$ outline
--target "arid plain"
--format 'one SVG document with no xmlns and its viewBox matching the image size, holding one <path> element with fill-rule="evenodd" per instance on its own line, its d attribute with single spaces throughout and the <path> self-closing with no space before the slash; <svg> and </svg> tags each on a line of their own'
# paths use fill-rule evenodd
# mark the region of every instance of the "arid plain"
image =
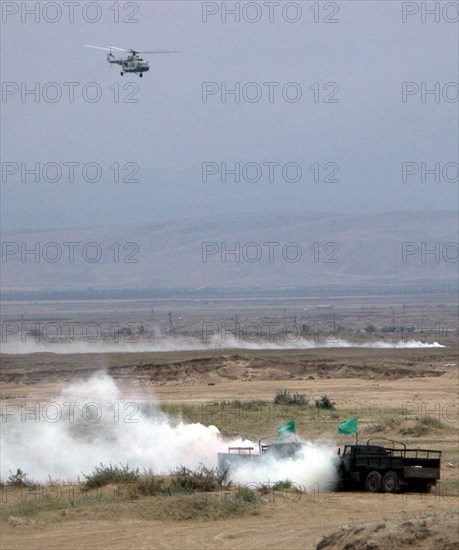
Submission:
<svg viewBox="0 0 459 550">
<path fill-rule="evenodd" d="M 158 350 L 161 340 L 184 346 L 192 340 L 203 345 L 202 318 L 213 333 L 213 349 L 181 349 L 177 351 L 136 351 L 130 348 L 141 343 L 129 341 L 131 347 L 117 350 L 110 335 L 82 350 L 82 338 L 56 353 L 58 341 L 49 336 L 34 349 L 16 353 L 3 353 L 1 375 L 2 412 L 14 410 L 15 405 L 52 402 L 65 388 L 102 370 L 113 379 L 126 399 L 140 403 L 158 402 L 162 410 L 172 417 L 180 417 L 185 422 L 217 426 L 225 438 L 243 437 L 255 441 L 272 432 L 290 418 L 295 418 L 299 437 L 309 441 L 331 441 L 337 447 L 354 441 L 354 436 L 337 434 L 337 424 L 353 415 L 359 418 L 359 441 L 371 438 L 393 438 L 409 446 L 442 450 L 441 482 L 430 493 L 372 494 L 360 491 L 256 491 L 255 501 L 227 510 L 214 504 L 222 501 L 222 491 L 184 497 L 173 495 L 131 495 L 125 498 L 113 498 L 110 485 L 97 498 L 69 497 L 62 489 L 53 492 L 11 487 L 2 479 L 2 548 L 63 548 L 105 548 L 227 548 L 345 548 L 409 548 L 454 548 L 457 541 L 459 490 L 457 338 L 456 306 L 397 305 L 395 312 L 386 304 L 347 305 L 324 311 L 321 307 L 295 308 L 290 303 L 276 310 L 280 320 L 291 316 L 303 332 L 300 341 L 314 342 L 312 346 L 291 350 L 293 339 L 280 329 L 273 336 L 274 345 L 259 339 L 255 347 L 253 333 L 228 349 L 221 340 L 221 325 L 237 316 L 240 324 L 275 318 L 275 306 L 253 308 L 250 312 L 237 308 L 228 315 L 226 304 L 204 314 L 183 307 L 134 305 L 129 312 L 86 308 L 86 317 L 67 306 L 57 320 L 55 305 L 26 314 L 26 323 L 65 323 L 71 319 L 78 323 L 137 323 L 144 326 L 142 344 Z M 311 407 L 279 406 L 272 401 L 279 390 L 305 394 L 311 403 L 326 394 L 336 406 L 333 410 L 318 411 Z M 7 310 L 11 333 L 14 323 L 25 322 L 16 305 L 10 304 Z M 403 331 L 382 330 L 396 316 L 405 315 Z M 335 347 L 331 342 L 334 338 L 350 347 Z M 444 347 L 426 347 L 442 338 Z M 425 347 L 409 346 L 410 342 L 422 342 Z M 418 319 L 428 319 L 423 331 Z M 196 498 L 203 506 L 185 500 Z M 314 326 L 325 333 L 314 334 Z M 215 346 L 215 332 L 221 341 Z M 94 467 L 101 461 L 94 455 Z M 107 352 L 98 348 L 108 344 Z"/>
</svg>

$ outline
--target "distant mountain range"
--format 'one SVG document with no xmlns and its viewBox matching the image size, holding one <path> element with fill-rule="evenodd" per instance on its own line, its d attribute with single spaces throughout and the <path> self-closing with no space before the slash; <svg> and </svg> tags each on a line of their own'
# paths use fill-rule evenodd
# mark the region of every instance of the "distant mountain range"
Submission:
<svg viewBox="0 0 459 550">
<path fill-rule="evenodd" d="M 456 285 L 458 277 L 458 214 L 454 211 L 418 211 L 358 215 L 312 212 L 299 215 L 231 215 L 215 218 L 175 220 L 163 223 L 117 225 L 88 228 L 5 232 L 2 241 L 2 287 L 4 291 L 23 290 L 27 291 L 103 289 L 256 289 L 267 290 L 315 285 L 339 287 L 382 286 L 386 288 L 414 285 Z"/>
</svg>

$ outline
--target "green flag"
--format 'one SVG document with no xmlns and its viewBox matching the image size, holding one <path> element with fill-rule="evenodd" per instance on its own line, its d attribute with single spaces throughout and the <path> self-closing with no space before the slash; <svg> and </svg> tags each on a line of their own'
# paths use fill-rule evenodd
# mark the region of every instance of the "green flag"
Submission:
<svg viewBox="0 0 459 550">
<path fill-rule="evenodd" d="M 279 439 L 283 439 L 296 434 L 295 422 L 296 421 L 292 420 L 291 421 L 283 425 L 277 429 L 277 435 Z"/>
<path fill-rule="evenodd" d="M 338 433 L 348 434 L 352 434 L 357 432 L 358 430 L 358 421 L 356 416 L 345 421 L 339 425 L 338 429 Z"/>
</svg>

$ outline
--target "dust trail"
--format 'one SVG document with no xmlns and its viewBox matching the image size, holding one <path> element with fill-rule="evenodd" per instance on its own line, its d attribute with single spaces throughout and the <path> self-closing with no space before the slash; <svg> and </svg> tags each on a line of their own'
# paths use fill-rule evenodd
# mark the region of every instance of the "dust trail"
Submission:
<svg viewBox="0 0 459 550">
<path fill-rule="evenodd" d="M 358 343 L 331 337 L 321 342 L 302 338 L 294 341 L 269 342 L 271 341 L 251 342 L 229 337 L 224 341 L 215 335 L 206 342 L 203 342 L 197 338 L 176 336 L 160 336 L 153 340 L 140 340 L 136 342 L 116 342 L 104 341 L 92 342 L 77 340 L 70 342 L 61 342 L 57 341 L 43 342 L 30 341 L 22 342 L 18 339 L 11 339 L 2 345 L 2 353 L 18 355 L 36 353 L 77 354 L 94 353 L 130 353 L 153 352 L 172 352 L 181 351 L 231 349 L 264 350 L 274 350 L 332 348 L 402 349 L 431 348 L 440 348 L 447 347 L 437 342 L 429 343 L 414 340 L 393 342 L 378 341 Z"/>
<path fill-rule="evenodd" d="M 217 452 L 226 452 L 228 446 L 257 446 L 253 442 L 237 438 L 226 441 L 216 426 L 206 426 L 200 423 L 188 423 L 179 418 L 169 417 L 161 411 L 155 398 L 140 404 L 125 397 L 113 379 L 105 373 L 98 373 L 89 379 L 69 386 L 57 397 L 46 403 L 35 404 L 18 401 L 2 403 L 1 456 L 1 479 L 6 480 L 10 471 L 14 473 L 19 467 L 33 479 L 44 482 L 50 478 L 73 481 L 84 473 L 89 474 L 99 463 L 128 464 L 133 467 L 151 468 L 157 473 L 168 473 L 179 465 L 194 468 L 202 463 L 210 467 L 217 467 Z M 234 480 L 243 483 L 290 478 L 293 482 L 307 486 L 332 480 L 334 469 L 331 447 L 327 448 L 309 443 L 298 460 L 275 460 L 245 468 L 234 474 Z"/>
</svg>

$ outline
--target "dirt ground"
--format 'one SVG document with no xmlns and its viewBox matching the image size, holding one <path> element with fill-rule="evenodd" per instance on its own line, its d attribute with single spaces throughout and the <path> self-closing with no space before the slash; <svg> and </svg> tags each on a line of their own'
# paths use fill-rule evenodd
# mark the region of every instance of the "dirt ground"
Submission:
<svg viewBox="0 0 459 550">
<path fill-rule="evenodd" d="M 442 478 L 449 489 L 428 494 L 371 494 L 363 492 L 306 494 L 293 498 L 273 498 L 262 502 L 260 514 L 221 520 L 159 521 L 132 517 L 132 508 L 138 504 L 131 502 L 105 512 L 85 510 L 73 513 L 39 514 L 35 516 L 10 516 L 1 523 L 1 547 L 6 549 L 73 548 L 136 548 L 315 548 L 320 543 L 321 548 L 434 548 L 453 549 L 458 541 L 458 497 L 457 410 L 447 406 L 458 400 L 457 350 L 449 348 L 413 350 L 378 350 L 349 348 L 274 352 L 197 352 L 88 355 L 84 356 L 40 354 L 2 357 L 2 403 L 18 399 L 44 400 L 56 394 L 70 381 L 104 368 L 120 383 L 131 398 L 148 399 L 154 395 L 163 404 L 192 405 L 229 400 L 271 400 L 278 389 L 285 388 L 315 396 L 325 393 L 338 403 L 340 409 L 360 411 L 372 422 L 378 419 L 378 409 L 400 409 L 408 402 L 420 407 L 447 427 L 418 437 L 406 437 L 405 441 L 414 446 L 439 448 L 444 451 Z M 334 427 L 324 428 L 326 436 L 333 432 L 338 443 L 349 442 L 349 436 L 338 436 Z"/>
<path fill-rule="evenodd" d="M 450 510 L 457 510 L 457 500 L 431 497 L 422 498 L 418 495 L 386 495 L 359 493 L 343 493 L 321 502 L 312 502 L 308 499 L 294 503 L 282 502 L 267 506 L 260 516 L 214 521 L 159 522 L 155 521 L 127 520 L 121 516 L 106 520 L 93 520 L 89 517 L 50 525 L 39 522 L 26 524 L 9 520 L 2 525 L 2 548 L 8 549 L 69 548 L 81 549 L 98 548 L 150 549 L 157 548 L 273 548 L 314 549 L 324 535 L 338 530 L 344 525 L 358 526 L 375 522 L 396 526 L 403 521 L 417 521 L 429 515 L 444 521 L 448 528 L 443 535 L 445 540 L 450 543 L 457 539 L 457 516 L 450 516 L 454 520 L 446 523 Z M 404 548 L 410 546 L 387 546 L 383 541 L 371 548 Z M 352 533 L 341 545 L 333 548 L 341 548 L 352 539 Z"/>
</svg>

